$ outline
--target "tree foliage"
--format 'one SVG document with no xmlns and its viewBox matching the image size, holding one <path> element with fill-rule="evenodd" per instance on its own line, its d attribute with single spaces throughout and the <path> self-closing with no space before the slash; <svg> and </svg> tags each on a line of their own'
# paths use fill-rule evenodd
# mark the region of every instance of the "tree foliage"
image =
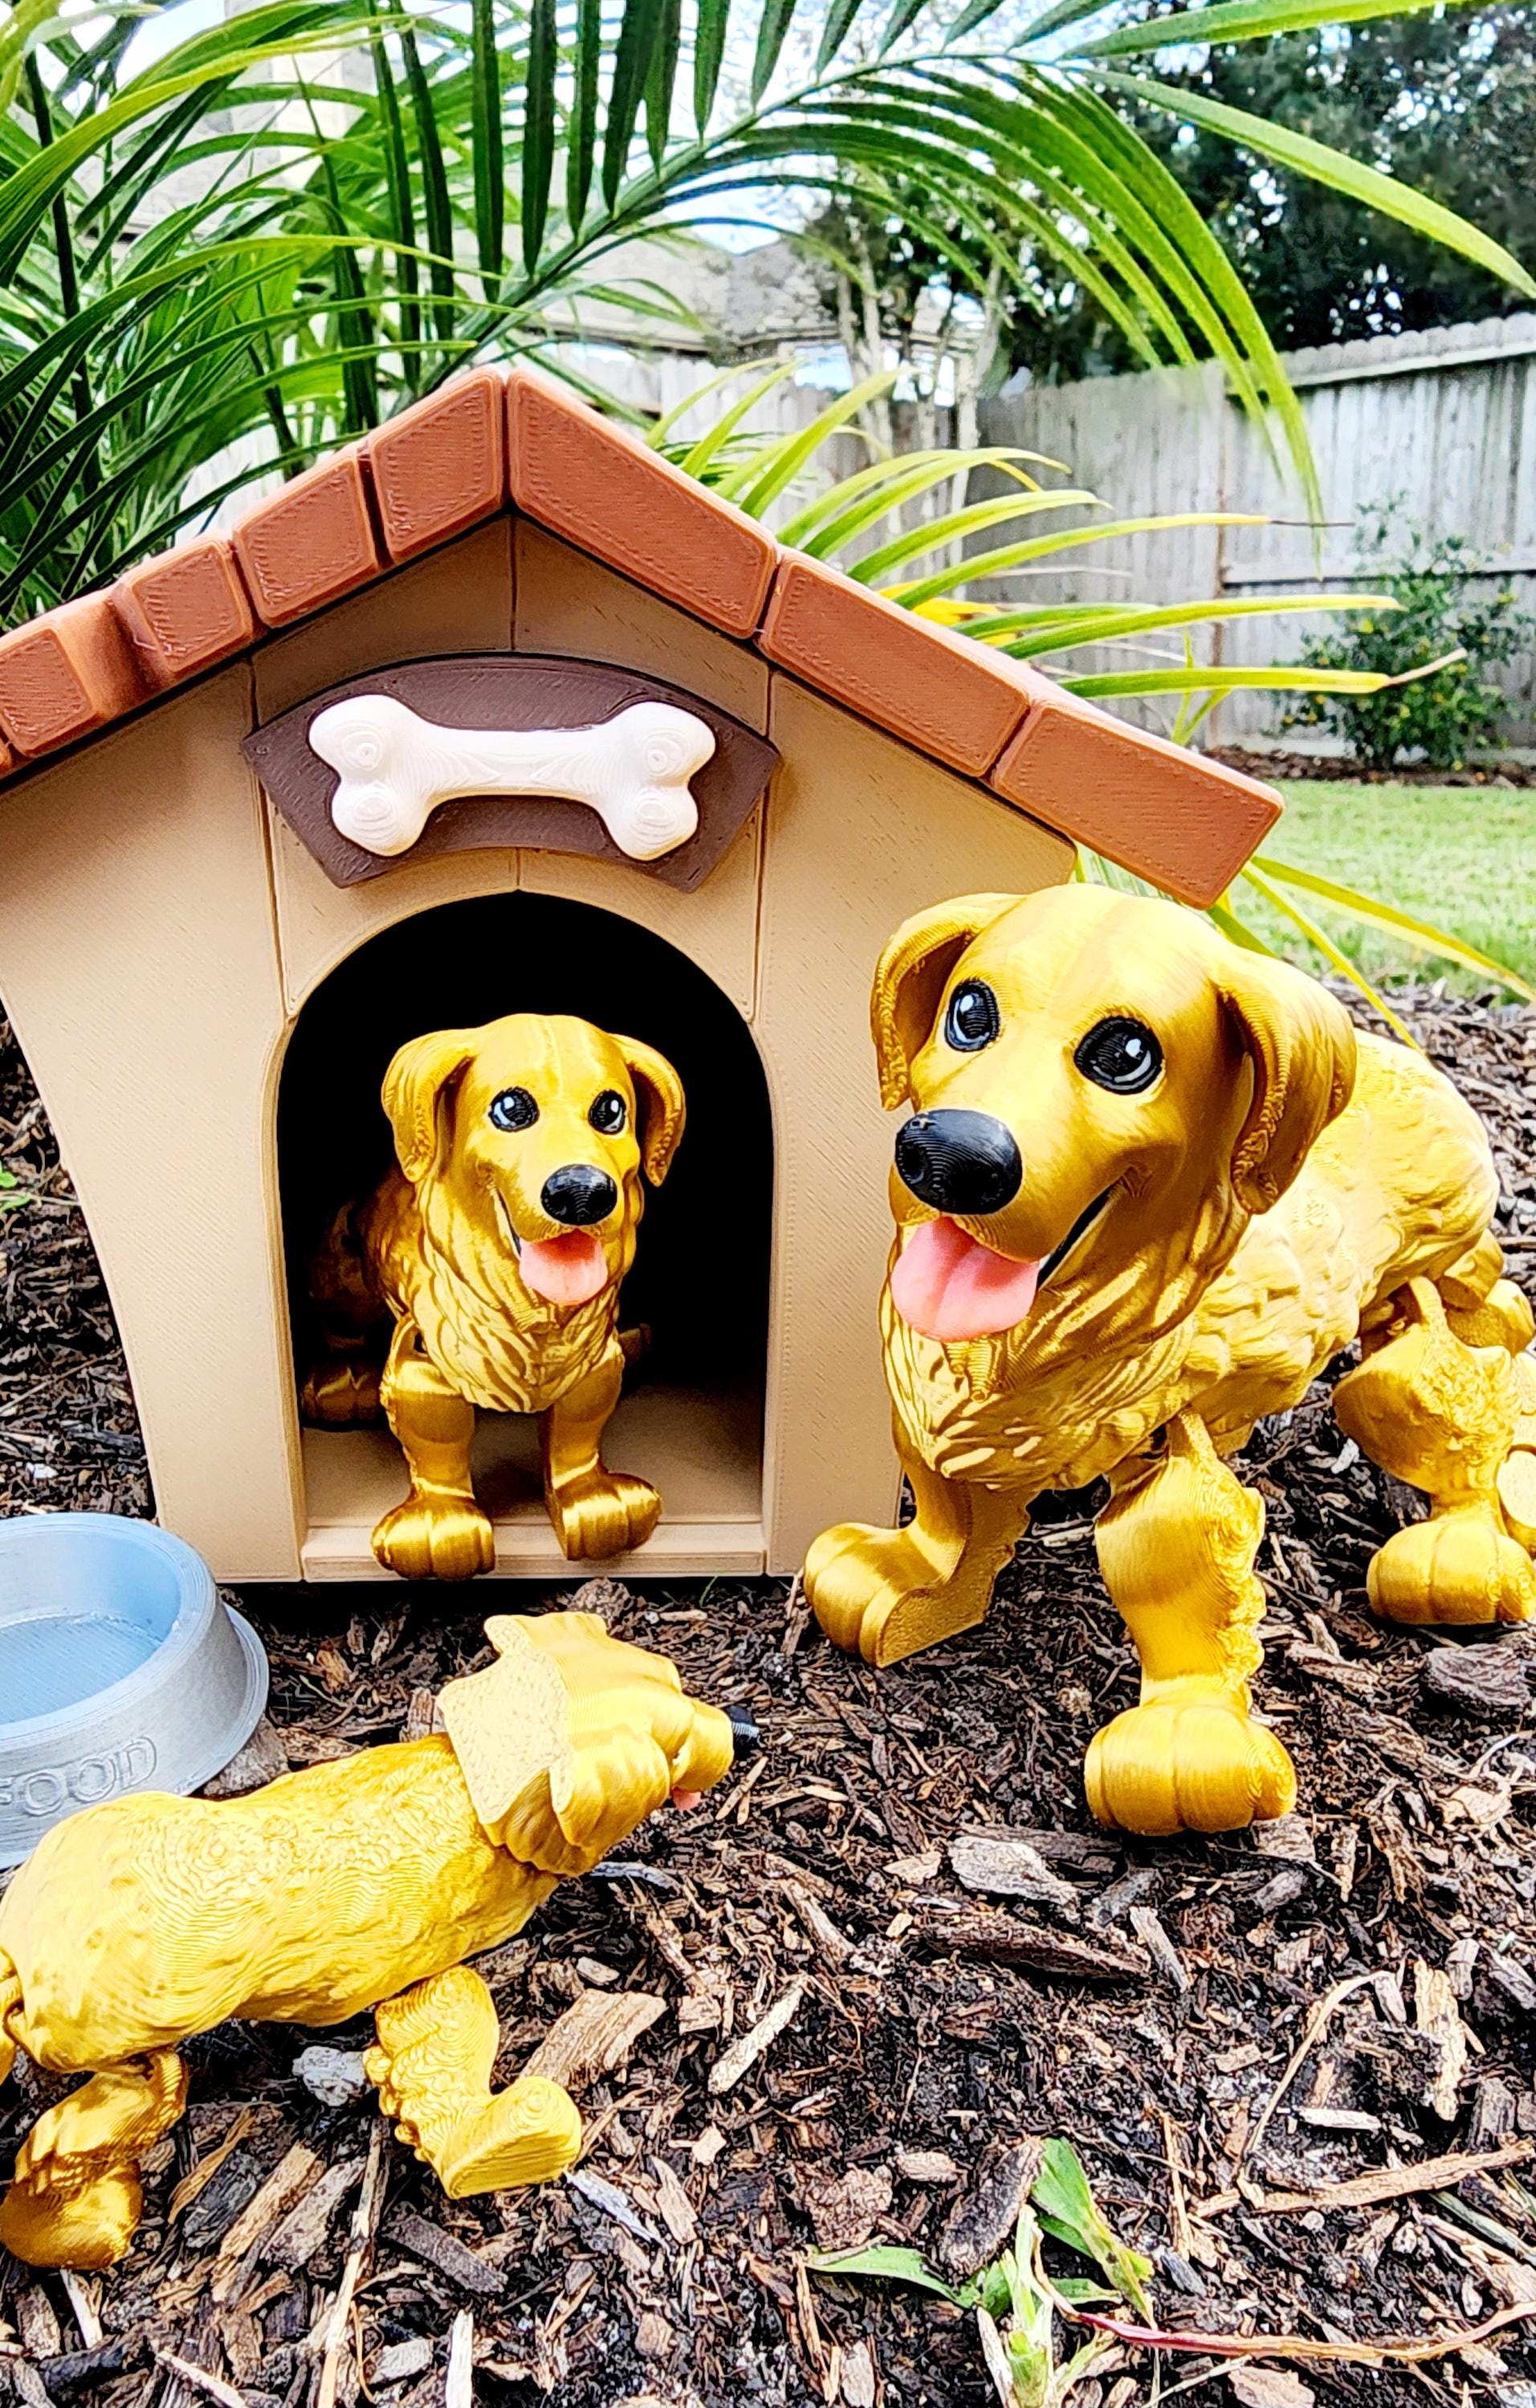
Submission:
<svg viewBox="0 0 1536 2408">
<path fill-rule="evenodd" d="M 36 0 L 19 0 L 0 23 L 0 616 L 13 617 L 98 583 L 259 476 L 294 468 L 435 387 L 465 362 L 533 350 L 559 363 L 596 305 L 612 298 L 613 254 L 625 242 L 695 222 L 760 213 L 766 193 L 816 205 L 861 179 L 967 280 L 979 266 L 1012 293 L 1044 276 L 1072 280 L 1138 361 L 1214 356 L 1316 501 L 1301 418 L 1246 281 L 1141 126 L 1195 118 L 1220 136 L 1209 98 L 1177 91 L 1149 64 L 1157 43 L 1126 0 L 1066 0 L 998 33 L 998 0 L 968 0 L 942 23 L 909 0 L 837 0 L 813 62 L 789 64 L 794 0 L 738 10 L 754 36 L 746 95 L 723 83 L 731 0 L 486 0 L 447 12 L 389 0 L 269 0 L 137 65 L 131 36 L 146 12 L 180 24 L 175 6 L 65 21 Z M 1234 116 L 1224 134 L 1446 244 L 1529 296 L 1536 285 L 1502 246 L 1373 167 L 1273 124 Z M 1211 0 L 1187 22 L 1221 43 L 1251 43 L 1317 22 L 1320 0 Z M 656 287 L 625 297 L 665 319 L 677 306 Z M 1353 16 L 1386 15 L 1399 0 L 1347 0 Z"/>
</svg>

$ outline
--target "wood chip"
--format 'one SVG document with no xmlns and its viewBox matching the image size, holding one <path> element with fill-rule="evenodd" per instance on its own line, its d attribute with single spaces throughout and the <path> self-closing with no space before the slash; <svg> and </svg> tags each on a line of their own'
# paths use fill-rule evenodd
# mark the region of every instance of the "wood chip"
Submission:
<svg viewBox="0 0 1536 2408">
<path fill-rule="evenodd" d="M 797 2014 L 806 1994 L 807 1983 L 802 1980 L 792 1984 L 751 2029 L 740 2035 L 711 2068 L 707 2083 L 711 2095 L 720 2096 L 730 2090 L 762 2056 Z"/>
<path fill-rule="evenodd" d="M 835 1971 L 844 1965 L 854 1953 L 854 1944 L 840 1930 L 803 1883 L 787 1878 L 781 1885 L 784 1895 L 825 1961 Z"/>
<path fill-rule="evenodd" d="M 234 2118 L 221 2142 L 199 2159 L 177 2186 L 171 2196 L 168 2212 L 171 2221 L 183 2214 L 202 2193 L 252 2128 L 256 2120 L 251 2109 L 242 2109 Z"/>
<path fill-rule="evenodd" d="M 564 2012 L 522 2070 L 523 2076 L 540 2075 L 575 2093 L 623 2064 L 642 2034 L 667 2012 L 667 2000 L 647 1992 L 587 1989 Z"/>
<path fill-rule="evenodd" d="M 877 2394 L 876 2373 L 870 2345 L 867 2340 L 860 2340 L 843 2351 L 840 2372 L 840 2390 L 844 2408 L 875 2408 Z"/>
<path fill-rule="evenodd" d="M 97 2292 L 89 2276 L 71 2269 L 61 2269 L 60 2280 L 86 2349 L 90 2352 L 104 2341 L 104 2330 L 99 2315 Z"/>
<path fill-rule="evenodd" d="M 636 2239 L 655 2246 L 660 2237 L 653 2228 L 639 2216 L 624 2193 L 619 2186 L 580 2166 L 567 2172 L 565 2180 L 579 2195 L 610 2217 Z"/>
<path fill-rule="evenodd" d="M 1262 2193 L 1255 2189 L 1244 2193 L 1250 2206 L 1261 2214 L 1303 2213 L 1321 2206 L 1328 2210 L 1374 2205 L 1381 2201 L 1454 2186 L 1468 2178 L 1528 2161 L 1536 2152 L 1536 2141 L 1522 2139 L 1487 2153 L 1455 2152 L 1410 2166 L 1390 2168 L 1310 2192 Z"/>
<path fill-rule="evenodd" d="M 1016 1898 L 1027 1902 L 1054 1906 L 1074 1920 L 1078 1911 L 1077 1897 L 1070 1885 L 1050 1870 L 1032 1842 L 1019 1833 L 1001 1828 L 993 1833 L 965 1832 L 949 1841 L 949 1860 L 956 1877 L 967 1889 L 992 1896 Z"/>
<path fill-rule="evenodd" d="M 248 2408 L 244 2395 L 232 2385 L 214 2373 L 167 2350 L 157 2349 L 154 2354 L 157 2362 L 172 2373 L 190 2389 L 217 2403 L 219 2408 Z"/>
<path fill-rule="evenodd" d="M 656 2184 L 657 2203 L 663 2219 L 675 2241 L 682 2246 L 693 2241 L 697 2233 L 697 2215 L 677 2172 L 666 2158 L 656 2157 L 653 2161 Z"/>
<path fill-rule="evenodd" d="M 964 1914 L 926 1920 L 917 1928 L 923 1945 L 949 1954 L 1029 1967 L 1043 1972 L 1090 1979 L 1147 1978 L 1151 1960 L 1142 1949 L 1101 1939 L 1091 1942 L 996 1911 L 971 1910 Z"/>
<path fill-rule="evenodd" d="M 341 2356 L 352 2328 L 352 2302 L 378 2229 L 387 2180 L 388 2127 L 380 2116 L 372 2128 L 361 2188 L 349 2227 L 347 2252 L 336 2295 L 311 2335 L 321 2353 L 321 2373 L 315 2395 L 315 2408 L 334 2408 L 341 2373 Z"/>
<path fill-rule="evenodd" d="M 894 2154 L 897 2170 L 904 2179 L 923 2185 L 940 2185 L 958 2179 L 963 2169 L 944 2152 L 936 2150 L 913 2150 L 898 2147 Z"/>
<path fill-rule="evenodd" d="M 444 2392 L 444 2408 L 472 2408 L 473 2391 L 473 2352 L 474 2333 L 473 2312 L 465 2308 L 456 2315 L 451 2332 Z"/>
<path fill-rule="evenodd" d="M 431 2266 L 458 2288 L 482 2298 L 498 2294 L 503 2286 L 503 2276 L 455 2238 L 426 2218 L 403 2208 L 393 2214 L 385 2227 L 387 2238 Z"/>
<path fill-rule="evenodd" d="M 240 2259 L 322 2175 L 322 2160 L 301 2142 L 291 2146 L 221 2239 L 216 2256 L 222 2264 L 216 2269 L 212 2289 L 216 2300 L 229 2297 L 235 2271 L 227 2261 Z"/>
<path fill-rule="evenodd" d="M 1232 2398 L 1242 2408 L 1313 2408 L 1316 2393 L 1290 2370 L 1241 2363 L 1228 2369 L 1226 2379 Z"/>
<path fill-rule="evenodd" d="M 950 2212 L 938 2245 L 938 2258 L 944 2271 L 956 2280 L 966 2279 L 993 2259 L 1011 2237 L 1017 2223 L 1019 2212 L 1040 2171 L 1043 2143 L 1030 2135 L 995 2142 L 983 2151 L 968 2187 Z"/>
<path fill-rule="evenodd" d="M 1181 1993 L 1190 1988 L 1190 1977 L 1182 1958 L 1156 1911 L 1147 1906 L 1134 1905 L 1129 1910 L 1128 1918 L 1136 1937 L 1147 1950 L 1154 1963 Z"/>
<path fill-rule="evenodd" d="M 1434 1648 L 1421 1662 L 1420 1679 L 1424 1696 L 1430 1702 L 1459 1713 L 1494 1717 L 1518 1717 L 1530 1703 L 1530 1688 L 1523 1667 L 1517 1656 L 1496 1644 Z"/>
<path fill-rule="evenodd" d="M 870 2237 L 877 2220 L 889 2212 L 894 2193 L 894 2179 L 888 2167 L 854 2166 L 840 2175 L 804 2177 L 801 2186 L 819 2245 L 824 2251 L 838 2253 L 862 2247 Z"/>
<path fill-rule="evenodd" d="M 1468 2036 L 1458 2012 L 1456 1994 L 1447 1973 L 1420 1959 L 1414 1961 L 1414 2025 L 1434 2052 L 1434 2072 L 1423 2095 L 1424 2102 L 1444 2122 L 1454 2121 L 1459 2110 L 1459 2086 L 1468 2060 Z"/>
<path fill-rule="evenodd" d="M 324 2243 L 335 2213 L 363 2174 L 364 2159 L 355 2157 L 331 2167 L 309 2188 L 266 2241 L 261 2252 L 264 2259 L 293 2272 L 304 2270 Z"/>
</svg>

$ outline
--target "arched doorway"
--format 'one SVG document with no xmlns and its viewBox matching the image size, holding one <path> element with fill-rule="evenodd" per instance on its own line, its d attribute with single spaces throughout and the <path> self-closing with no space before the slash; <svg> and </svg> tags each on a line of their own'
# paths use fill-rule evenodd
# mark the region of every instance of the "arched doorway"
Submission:
<svg viewBox="0 0 1536 2408">
<path fill-rule="evenodd" d="M 571 1013 L 653 1044 L 676 1065 L 688 1097 L 687 1131 L 665 1185 L 649 1193 L 635 1266 L 624 1288 L 622 1322 L 648 1324 L 653 1341 L 610 1425 L 608 1459 L 653 1482 L 664 1494 L 664 1520 L 633 1571 L 726 1569 L 732 1555 L 760 1552 L 763 1409 L 774 1150 L 767 1082 L 753 1037 L 734 1004 L 689 957 L 645 927 L 584 903 L 519 891 L 452 902 L 380 931 L 337 966 L 305 1004 L 288 1047 L 278 1098 L 278 1154 L 297 1382 L 303 1381 L 316 1341 L 306 1275 L 319 1234 L 337 1204 L 368 1192 L 391 1161 L 391 1136 L 379 1099 L 384 1070 L 398 1045 L 433 1027 L 472 1026 L 516 1010 Z M 387 1430 L 306 1431 L 302 1442 L 313 1570 L 345 1578 L 372 1572 L 366 1539 L 375 1520 L 404 1493 L 403 1467 Z M 538 1491 L 536 1430 L 520 1417 L 482 1415 L 476 1448 L 477 1490 L 498 1526 L 498 1570 L 542 1573 L 559 1566 Z"/>
</svg>

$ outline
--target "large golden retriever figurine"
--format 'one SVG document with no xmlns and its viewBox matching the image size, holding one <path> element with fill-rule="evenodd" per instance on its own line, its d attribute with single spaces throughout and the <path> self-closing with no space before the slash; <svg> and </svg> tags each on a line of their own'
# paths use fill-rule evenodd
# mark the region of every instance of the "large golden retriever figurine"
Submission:
<svg viewBox="0 0 1536 2408">
<path fill-rule="evenodd" d="M 684 1096 L 675 1070 L 652 1048 L 571 1018 L 515 1014 L 478 1028 L 429 1033 L 402 1047 L 390 1065 L 382 1091 L 399 1164 L 368 1199 L 339 1213 L 309 1283 L 325 1330 L 326 1356 L 306 1383 L 301 1404 L 307 1419 L 331 1427 L 377 1418 L 380 1404 L 405 1454 L 411 1493 L 377 1526 L 371 1542 L 379 1561 L 406 1578 L 462 1579 L 495 1568 L 495 1528 L 474 1496 L 470 1461 L 476 1409 L 540 1415 L 546 1503 L 560 1546 L 569 1559 L 602 1559 L 639 1546 L 653 1533 L 662 1504 L 653 1485 L 604 1466 L 600 1442 L 639 1336 L 618 1331 L 618 1289 L 633 1260 L 643 1203 L 640 1171 L 659 1185 L 683 1132 Z M 376 1329 L 393 1314 L 395 1327 L 381 1376 L 368 1356 Z"/>
<path fill-rule="evenodd" d="M 877 968 L 872 1015 L 885 1103 L 911 1111 L 897 1135 L 891 1194 L 897 1232 L 881 1307 L 884 1365 L 915 1517 L 900 1530 L 847 1524 L 822 1534 L 806 1561 L 806 1585 L 821 1625 L 836 1642 L 884 1666 L 979 1622 L 1038 1494 L 1110 1476 L 1113 1495 L 1097 1526 L 1100 1568 L 1142 1661 L 1141 1701 L 1095 1736 L 1086 1763 L 1088 1799 L 1098 1819 L 1145 1834 L 1227 1829 L 1290 1811 L 1296 1777 L 1280 1741 L 1249 1717 L 1263 1594 L 1253 1569 L 1263 1529 L 1262 1501 L 1227 1466 L 1260 1417 L 1292 1407 L 1332 1357 L 1359 1336 L 1365 1359 L 1334 1390 L 1338 1420 L 1379 1465 L 1429 1493 L 1429 1517 L 1397 1533 L 1373 1558 L 1369 1591 L 1377 1612 L 1408 1623 L 1521 1621 L 1536 1610 L 1536 1380 L 1530 1308 L 1506 1279 L 1490 1226 L 1497 1184 L 1487 1140 L 1470 1108 L 1419 1053 L 1359 1033 L 1325 989 L 1295 969 L 1233 945 L 1179 906 L 1075 884 L 1024 899 L 983 894 L 940 904 L 898 930 Z"/>
<path fill-rule="evenodd" d="M 35 2266 L 107 2267 L 125 2253 L 143 2209 L 138 2163 L 184 2110 L 188 2079 L 177 2045 L 233 2016 L 326 2027 L 376 2008 L 377 2042 L 365 2064 L 401 2135 L 455 2196 L 552 2179 L 580 2153 L 581 2119 L 563 2087 L 536 2075 L 490 2090 L 499 2030 L 489 1989 L 462 1961 L 512 1935 L 564 1877 L 586 1871 L 668 1798 L 687 1805 L 727 1771 L 742 1725 L 684 1695 L 669 1660 L 612 1639 L 596 1616 L 571 1612 L 489 1621 L 497 1661 L 441 1692 L 443 1733 L 323 1763 L 220 1803 L 156 1794 L 125 1797 L 77 1813 L 44 1838 L 0 1903 L 0 2080 L 21 2049 L 47 2070 L 93 2077 L 39 2118 L 21 2150 L 0 2209 L 0 2243 Z"/>
</svg>

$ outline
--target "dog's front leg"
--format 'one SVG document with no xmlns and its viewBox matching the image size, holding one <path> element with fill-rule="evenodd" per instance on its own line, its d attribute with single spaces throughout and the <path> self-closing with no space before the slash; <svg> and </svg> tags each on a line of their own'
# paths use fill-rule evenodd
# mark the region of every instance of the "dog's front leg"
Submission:
<svg viewBox="0 0 1536 2408">
<path fill-rule="evenodd" d="M 605 1559 L 642 1545 L 654 1529 L 663 1502 L 656 1489 L 635 1476 L 610 1471 L 601 1459 L 602 1436 L 619 1398 L 625 1360 L 621 1340 L 615 1339 L 594 1370 L 564 1395 L 542 1417 L 541 1437 L 546 1506 L 563 1553 L 572 1561 Z"/>
<path fill-rule="evenodd" d="M 462 1579 L 495 1569 L 495 1528 L 473 1497 L 470 1455 L 475 1425 L 474 1407 L 459 1395 L 423 1350 L 415 1323 L 407 1315 L 396 1324 L 380 1391 L 389 1423 L 404 1453 L 410 1482 L 410 1496 L 380 1522 L 372 1535 L 373 1553 L 380 1563 L 408 1579 Z"/>
<path fill-rule="evenodd" d="M 1253 1567 L 1265 1526 L 1262 1503 L 1219 1458 L 1203 1421 L 1182 1413 L 1169 1426 L 1166 1450 L 1153 1464 L 1131 1464 L 1116 1476 L 1115 1493 L 1097 1525 L 1098 1552 L 1105 1582 L 1135 1641 L 1141 1666 L 1141 1701 L 1095 1736 L 1087 1755 L 1085 1779 L 1089 1806 L 1100 1823 L 1151 1836 L 1232 1829 L 1290 1812 L 1297 1784 L 1289 1757 L 1274 1734 L 1250 1718 L 1249 1681 L 1263 1660 L 1256 1633 L 1266 1601 Z"/>
<path fill-rule="evenodd" d="M 896 1445 L 915 1502 L 912 1521 L 897 1530 L 854 1523 L 833 1526 L 816 1539 L 807 1555 L 803 1583 L 818 1621 L 829 1639 L 878 1667 L 889 1665 L 983 1621 L 996 1580 L 1027 1525 L 1027 1496 L 1021 1490 L 998 1491 L 940 1477 L 909 1451 L 898 1427 Z"/>
</svg>

